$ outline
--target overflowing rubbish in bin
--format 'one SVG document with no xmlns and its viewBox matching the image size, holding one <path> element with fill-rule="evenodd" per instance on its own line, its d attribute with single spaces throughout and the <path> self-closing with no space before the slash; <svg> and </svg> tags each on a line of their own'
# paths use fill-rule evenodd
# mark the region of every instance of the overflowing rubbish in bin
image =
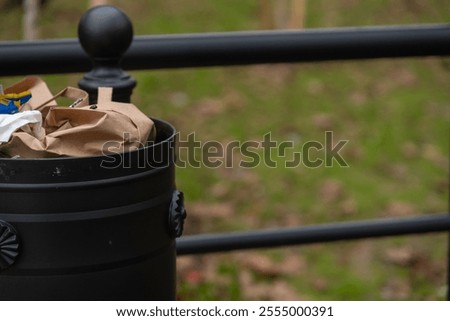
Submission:
<svg viewBox="0 0 450 321">
<path fill-rule="evenodd" d="M 111 101 L 112 88 L 99 88 L 97 104 L 88 104 L 88 93 L 77 88 L 68 87 L 54 95 L 40 78 L 29 77 L 4 90 L 4 105 L 18 110 L 13 113 L 7 112 L 0 114 L 0 300 L 175 300 L 176 238 L 181 235 L 186 214 L 183 203 L 183 193 L 175 188 L 175 128 L 167 122 L 147 117 L 134 104 Z"/>
<path fill-rule="evenodd" d="M 88 94 L 83 90 L 72 87 L 67 87 L 55 95 L 51 94 L 46 84 L 39 77 L 28 77 L 6 89 L 0 96 L 0 157 L 44 158 L 66 156 L 78 157 L 87 156 L 104 155 L 132 151 L 144 146 L 156 136 L 154 122 L 144 114 L 133 104 L 112 101 L 112 88 L 104 87 L 98 89 L 98 102 L 92 105 L 88 104 Z M 57 102 L 61 98 L 69 99 L 70 103 L 65 106 Z"/>
</svg>

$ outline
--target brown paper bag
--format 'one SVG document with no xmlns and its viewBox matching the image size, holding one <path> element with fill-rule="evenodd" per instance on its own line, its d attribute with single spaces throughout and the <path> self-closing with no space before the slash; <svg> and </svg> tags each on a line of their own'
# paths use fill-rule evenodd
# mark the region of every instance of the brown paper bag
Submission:
<svg viewBox="0 0 450 321">
<path fill-rule="evenodd" d="M 88 106 L 88 94 L 79 88 L 68 87 L 53 97 L 42 81 L 35 78 L 29 78 L 20 84 L 13 86 L 13 90 L 30 90 L 33 98 L 21 108 L 26 109 L 32 109 L 41 111 L 43 118 L 42 126 L 45 133 L 45 137 L 35 137 L 30 130 L 21 130 L 14 133 L 8 143 L 0 145 L 0 152 L 11 157 L 18 156 L 26 158 L 40 158 L 64 156 L 70 156 L 77 157 L 105 155 L 115 153 L 120 153 L 135 150 L 146 145 L 147 141 L 155 138 L 155 129 L 153 121 L 144 114 L 134 104 L 116 102 L 112 102 L 112 88 L 99 88 L 97 104 Z M 62 97 L 69 98 L 73 103 L 65 107 L 57 105 L 56 100 Z"/>
<path fill-rule="evenodd" d="M 29 109 L 34 109 L 46 103 L 56 104 L 56 102 L 50 100 L 53 96 L 47 85 L 43 80 L 38 77 L 34 76 L 28 76 L 21 81 L 12 85 L 4 90 L 5 93 L 18 93 L 23 92 L 28 90 L 32 93 L 32 98 L 28 101 L 27 105 Z"/>
</svg>

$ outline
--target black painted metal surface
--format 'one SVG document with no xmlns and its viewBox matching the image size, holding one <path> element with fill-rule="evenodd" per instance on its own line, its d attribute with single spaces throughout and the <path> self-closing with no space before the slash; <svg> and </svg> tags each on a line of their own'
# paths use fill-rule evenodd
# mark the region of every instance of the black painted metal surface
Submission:
<svg viewBox="0 0 450 321">
<path fill-rule="evenodd" d="M 444 232 L 450 229 L 450 215 L 446 214 L 435 214 L 401 219 L 384 219 L 315 225 L 292 228 L 227 233 L 186 236 L 178 240 L 177 245 L 177 255 L 196 254 L 229 251 L 247 249 L 266 248 L 293 245 L 320 243 L 367 238 L 382 237 L 400 235 L 439 232 Z"/>
<path fill-rule="evenodd" d="M 439 25 L 412 25 L 381 27 L 342 28 L 332 29 L 313 29 L 301 31 L 270 31 L 148 36 L 136 36 L 123 58 L 123 68 L 127 70 L 239 65 L 271 63 L 338 60 L 404 57 L 445 56 L 450 55 L 450 24 Z M 91 67 L 90 59 L 83 51 L 77 39 L 65 39 L 63 40 L 47 40 L 28 42 L 18 41 L 0 42 L 0 76 L 35 74 L 52 74 L 89 71 Z"/>
<path fill-rule="evenodd" d="M 156 144 L 132 152 L 98 157 L 35 159 L 0 159 L 0 220 L 13 227 L 20 241 L 19 253 L 10 264 L 0 271 L 0 299 L 9 300 L 175 300 L 175 240 L 168 225 L 170 205 L 175 188 L 173 158 L 175 129 L 163 121 L 156 121 L 158 136 Z"/>
<path fill-rule="evenodd" d="M 79 82 L 79 87 L 89 93 L 89 99 L 91 104 L 97 103 L 97 93 L 98 87 L 113 87 L 113 92 L 112 97 L 113 101 L 126 102 L 130 102 L 132 91 L 136 85 L 136 81 L 121 68 L 120 64 L 123 55 L 127 50 L 131 43 L 133 38 L 133 30 L 131 22 L 127 16 L 119 9 L 113 6 L 106 5 L 94 7 L 88 10 L 81 18 L 78 27 L 78 34 L 80 43 L 82 47 L 91 58 L 93 63 L 93 67 Z"/>
</svg>

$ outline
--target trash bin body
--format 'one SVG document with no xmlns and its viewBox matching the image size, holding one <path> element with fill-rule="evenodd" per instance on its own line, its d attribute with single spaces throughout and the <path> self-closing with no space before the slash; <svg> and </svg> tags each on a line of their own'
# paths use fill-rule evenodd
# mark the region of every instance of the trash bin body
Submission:
<svg viewBox="0 0 450 321">
<path fill-rule="evenodd" d="M 175 188 L 174 163 L 174 147 L 175 131 L 173 126 L 155 119 L 157 134 L 156 143 L 132 152 L 95 157 L 36 159 L 0 159 L 0 222 L 10 227 L 10 232 L 18 236 L 18 254 L 12 265 L 0 269 L 0 299 L 5 300 L 168 300 L 175 299 L 175 241 L 169 230 L 169 209 Z M 13 249 L 10 244 L 3 253 L 11 258 Z M 0 241 L 0 256 L 2 246 Z"/>
</svg>

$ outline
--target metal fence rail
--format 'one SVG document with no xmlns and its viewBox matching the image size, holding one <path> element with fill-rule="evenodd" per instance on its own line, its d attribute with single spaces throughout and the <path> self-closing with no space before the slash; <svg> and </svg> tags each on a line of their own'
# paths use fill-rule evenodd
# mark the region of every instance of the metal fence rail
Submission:
<svg viewBox="0 0 450 321">
<path fill-rule="evenodd" d="M 440 55 L 450 55 L 450 24 L 424 25 L 322 29 L 313 29 L 301 31 L 284 31 L 239 32 L 153 36 L 136 36 L 123 59 L 123 67 L 128 70 L 240 65 L 268 63 L 296 62 L 404 57 L 418 57 Z M 90 59 L 82 49 L 77 38 L 64 40 L 18 41 L 0 42 L 0 76 L 38 74 L 56 74 L 88 71 L 92 67 Z"/>
<path fill-rule="evenodd" d="M 241 232 L 208 234 L 182 237 L 177 241 L 177 255 L 197 254 L 248 249 L 265 248 L 294 245 L 330 242 L 401 235 L 437 232 L 442 232 L 450 230 L 450 215 L 446 214 L 432 214 L 400 219 L 379 219 L 339 223 L 312 225 L 302 227 Z"/>
</svg>

